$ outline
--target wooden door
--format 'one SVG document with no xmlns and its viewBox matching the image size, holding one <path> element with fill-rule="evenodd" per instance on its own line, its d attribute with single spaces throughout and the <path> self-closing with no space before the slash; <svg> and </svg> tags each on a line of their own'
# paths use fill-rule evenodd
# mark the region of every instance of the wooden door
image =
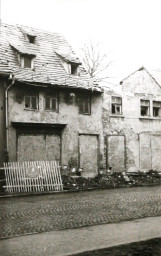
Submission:
<svg viewBox="0 0 161 256">
<path fill-rule="evenodd" d="M 24 161 L 52 161 L 57 160 L 55 161 L 60 161 L 60 136 L 56 134 L 57 135 L 51 134 L 52 135 L 40 134 L 33 134 L 35 135 L 29 134 L 22 134 L 18 136 L 18 144 L 17 161 L 21 162 Z"/>
</svg>

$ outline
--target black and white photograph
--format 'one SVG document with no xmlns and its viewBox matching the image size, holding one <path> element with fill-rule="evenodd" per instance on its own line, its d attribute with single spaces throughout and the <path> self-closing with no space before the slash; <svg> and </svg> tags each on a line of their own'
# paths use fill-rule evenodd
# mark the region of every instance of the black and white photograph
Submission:
<svg viewBox="0 0 161 256">
<path fill-rule="evenodd" d="M 5 256 L 161 256 L 161 0 L 0 0 L 0 255 Z"/>
</svg>

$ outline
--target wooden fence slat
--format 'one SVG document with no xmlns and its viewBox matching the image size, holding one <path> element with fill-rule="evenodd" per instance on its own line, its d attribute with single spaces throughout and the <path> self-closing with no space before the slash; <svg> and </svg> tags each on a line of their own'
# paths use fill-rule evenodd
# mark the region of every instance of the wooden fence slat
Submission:
<svg viewBox="0 0 161 256">
<path fill-rule="evenodd" d="M 59 191 L 63 190 L 63 188 L 60 169 L 59 163 L 55 161 L 31 161 L 29 162 L 16 162 L 4 163 L 4 167 L 6 182 L 6 187 L 7 191 L 11 193 L 16 192 L 31 192 L 46 191 L 44 190 L 51 191 Z M 32 171 L 32 167 L 33 169 L 33 174 Z"/>
</svg>

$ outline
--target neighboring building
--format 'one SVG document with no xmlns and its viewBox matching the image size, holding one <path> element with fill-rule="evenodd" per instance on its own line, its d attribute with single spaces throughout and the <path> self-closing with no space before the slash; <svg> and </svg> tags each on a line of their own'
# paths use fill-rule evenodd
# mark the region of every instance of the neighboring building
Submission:
<svg viewBox="0 0 161 256">
<path fill-rule="evenodd" d="M 7 160 L 11 162 L 16 161 L 58 160 L 63 165 L 84 169 L 83 176 L 95 176 L 98 172 L 100 166 L 102 166 L 103 152 L 102 103 L 102 89 L 90 79 L 88 75 L 68 43 L 61 35 L 47 32 L 23 26 L 15 25 L 1 24 L 0 29 L 0 130 L 0 167 Z"/>
<path fill-rule="evenodd" d="M 161 87 L 146 69 L 143 67 L 123 80 L 118 87 L 121 90 L 105 90 L 104 97 L 103 123 L 105 140 L 106 154 L 106 164 L 112 166 L 114 171 L 121 171 L 125 170 L 129 171 L 144 170 L 156 169 L 157 171 L 161 171 Z"/>
</svg>

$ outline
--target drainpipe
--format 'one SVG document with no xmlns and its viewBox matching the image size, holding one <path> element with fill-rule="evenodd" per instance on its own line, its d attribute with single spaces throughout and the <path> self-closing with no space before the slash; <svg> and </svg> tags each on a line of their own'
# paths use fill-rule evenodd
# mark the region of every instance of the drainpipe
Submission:
<svg viewBox="0 0 161 256">
<path fill-rule="evenodd" d="M 8 129 L 9 125 L 8 110 L 8 92 L 11 87 L 15 82 L 14 74 L 10 74 L 9 79 L 10 80 L 12 80 L 11 84 L 9 84 L 5 91 L 5 107 L 6 123 L 6 162 L 8 162 L 8 150 L 9 146 L 8 148 L 9 142 L 9 133 Z"/>
</svg>

